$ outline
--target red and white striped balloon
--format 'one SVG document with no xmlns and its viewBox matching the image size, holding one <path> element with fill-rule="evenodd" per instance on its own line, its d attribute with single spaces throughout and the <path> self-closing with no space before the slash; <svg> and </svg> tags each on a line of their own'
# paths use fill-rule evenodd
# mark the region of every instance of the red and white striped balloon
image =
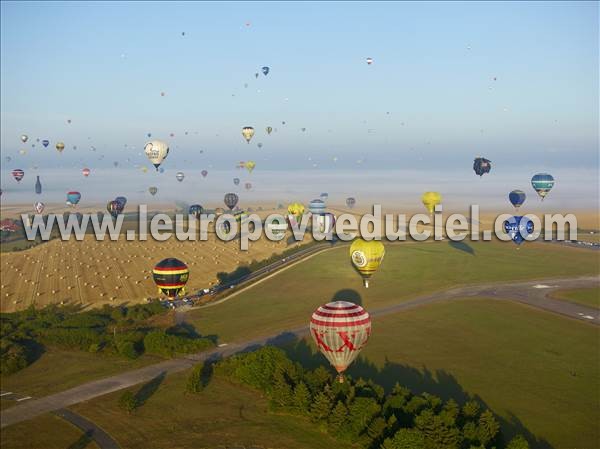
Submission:
<svg viewBox="0 0 600 449">
<path fill-rule="evenodd" d="M 310 332 L 318 348 L 340 375 L 340 381 L 344 381 L 341 375 L 356 358 L 361 350 L 366 344 L 371 333 L 371 320 L 367 311 L 359 305 L 345 301 L 336 301 L 320 306 L 312 315 L 310 325 Z"/>
<path fill-rule="evenodd" d="M 89 168 L 83 168 L 82 171 L 82 173 L 84 177 L 88 177 L 89 176 L 91 171 L 90 170 Z"/>
<path fill-rule="evenodd" d="M 24 171 L 21 169 L 13 169 L 12 171 L 12 175 L 17 182 L 20 182 L 21 180 L 24 176 Z"/>
</svg>

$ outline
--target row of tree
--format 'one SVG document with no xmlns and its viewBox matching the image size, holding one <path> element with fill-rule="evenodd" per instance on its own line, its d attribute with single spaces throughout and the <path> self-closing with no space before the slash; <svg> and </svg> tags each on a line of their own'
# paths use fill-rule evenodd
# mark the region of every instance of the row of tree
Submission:
<svg viewBox="0 0 600 449">
<path fill-rule="evenodd" d="M 168 312 L 157 300 L 146 304 L 135 305 L 130 307 L 116 307 L 106 306 L 101 309 L 83 311 L 73 306 L 62 307 L 54 305 L 39 309 L 32 306 L 25 311 L 0 314 L 0 367 L 2 374 L 11 374 L 20 370 L 32 363 L 46 347 L 55 347 L 71 350 L 79 350 L 97 353 L 117 354 L 127 358 L 136 358 L 145 353 L 167 357 L 201 351 L 214 346 L 213 340 L 197 335 L 194 330 L 184 326 L 175 326 L 167 327 L 157 324 L 153 317 Z"/>
<path fill-rule="evenodd" d="M 300 415 L 310 420 L 324 432 L 345 443 L 353 443 L 365 449 L 484 449 L 489 448 L 526 449 L 530 447 L 523 437 L 519 436 L 506 443 L 502 436 L 499 424 L 491 410 L 483 409 L 478 402 L 472 400 L 460 405 L 452 399 L 445 401 L 434 395 L 426 393 L 416 395 L 398 384 L 387 395 L 383 388 L 371 381 L 346 379 L 343 383 L 338 382 L 326 368 L 320 367 L 314 370 L 306 370 L 301 365 L 290 360 L 282 350 L 271 346 L 266 346 L 256 351 L 236 355 L 218 362 L 210 366 L 202 364 L 195 367 L 189 376 L 186 387 L 189 392 L 196 393 L 201 392 L 212 375 L 222 376 L 234 382 L 254 388 L 267 395 L 273 411 Z"/>
</svg>

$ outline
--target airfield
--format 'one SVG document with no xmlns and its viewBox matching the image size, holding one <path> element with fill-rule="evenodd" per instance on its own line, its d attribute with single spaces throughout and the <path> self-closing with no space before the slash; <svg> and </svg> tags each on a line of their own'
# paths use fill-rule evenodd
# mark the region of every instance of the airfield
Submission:
<svg viewBox="0 0 600 449">
<path fill-rule="evenodd" d="M 426 391 L 461 402 L 474 397 L 497 415 L 506 435 L 525 434 L 535 448 L 597 447 L 600 413 L 596 399 L 599 393 L 599 259 L 597 250 L 546 242 L 525 243 L 518 248 L 511 242 L 413 242 L 387 243 L 384 263 L 367 290 L 348 261 L 348 245 L 337 244 L 277 270 L 212 304 L 168 312 L 168 319 L 193 327 L 199 334 L 215 336 L 220 346 L 209 352 L 171 360 L 145 355 L 136 360 L 50 348 L 35 362 L 15 375 L 2 377 L 2 391 L 13 393 L 1 398 L 3 430 L 2 448 L 31 447 L 66 447 L 85 440 L 88 448 L 98 443 L 58 415 L 65 409 L 104 430 L 118 447 L 145 448 L 179 447 L 234 448 L 309 448 L 344 447 L 303 419 L 270 412 L 266 399 L 253 390 L 216 378 L 196 397 L 185 392 L 186 375 L 194 364 L 211 356 L 225 357 L 250 345 L 278 344 L 306 367 L 328 366 L 305 333 L 309 315 L 320 304 L 331 299 L 344 299 L 359 303 L 373 314 L 373 335 L 358 361 L 349 370 L 350 376 L 373 379 L 388 390 L 397 381 L 416 391 Z M 125 388 L 135 392 L 162 372 L 168 373 L 133 416 L 120 409 L 117 401 Z M 213 242 L 182 242 L 181 247 L 155 242 L 142 242 L 185 260 L 199 246 Z M 151 263 L 151 253 L 137 258 L 136 275 L 142 278 Z M 213 281 L 216 272 L 203 273 L 190 264 L 191 275 L 202 277 L 197 286 Z M 55 241 L 10 256 L 22 256 L 52 245 L 78 245 Z M 218 272 L 236 268 L 237 256 L 235 251 L 226 255 L 234 259 L 219 267 Z M 256 249 L 267 256 L 287 244 L 280 242 L 281 247 Z M 110 245 L 132 242 L 104 242 L 101 247 L 107 258 Z M 247 260 L 259 256 L 252 245 Z M 113 253 L 113 257 L 123 257 L 125 247 Z M 142 297 L 150 294 L 137 284 Z M 27 432 L 34 425 L 37 432 Z M 104 280 L 110 286 L 114 279 Z"/>
</svg>

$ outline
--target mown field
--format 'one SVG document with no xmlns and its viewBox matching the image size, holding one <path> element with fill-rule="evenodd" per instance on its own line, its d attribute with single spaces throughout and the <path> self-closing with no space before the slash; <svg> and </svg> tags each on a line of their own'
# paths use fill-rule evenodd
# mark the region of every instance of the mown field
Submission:
<svg viewBox="0 0 600 449">
<path fill-rule="evenodd" d="M 342 449 L 346 447 L 320 431 L 306 419 L 295 416 L 273 414 L 268 411 L 268 401 L 258 393 L 243 387 L 233 385 L 225 380 L 217 378 L 210 382 L 205 390 L 197 395 L 185 392 L 185 384 L 189 371 L 167 377 L 141 407 L 129 414 L 118 407 L 119 392 L 71 407 L 74 411 L 92 420 L 115 437 L 122 447 L 131 449 L 200 448 L 246 447 L 300 449 L 329 449 L 333 447 Z M 130 389 L 135 393 L 140 387 Z"/>
<path fill-rule="evenodd" d="M 2 438 L 0 438 L 0 448 L 7 449 L 99 449 L 98 445 L 75 426 L 54 415 L 47 414 L 19 424 L 2 429 Z"/>
<path fill-rule="evenodd" d="M 471 298 L 448 301 L 377 319 L 374 323 L 372 337 L 362 356 L 349 371 L 351 376 L 369 378 L 389 389 L 397 382 L 418 393 L 426 391 L 446 399 L 453 398 L 462 403 L 473 397 L 496 413 L 508 438 L 517 433 L 526 435 L 534 448 L 597 448 L 600 435 L 596 424 L 600 418 L 598 401 L 600 370 L 598 350 L 598 331 L 596 327 L 505 301 Z M 220 378 L 213 378 L 202 393 L 194 395 L 185 392 L 186 371 L 166 378 L 142 406 L 130 415 L 118 407 L 119 392 L 72 407 L 75 411 L 91 419 L 117 438 L 124 447 L 143 448 L 177 447 L 201 447 L 214 448 L 229 444 L 311 449 L 332 445 L 331 441 L 302 419 L 268 413 L 266 400 L 254 392 L 231 384 Z M 311 368 L 327 363 L 308 341 L 299 341 L 284 347 L 290 356 Z"/>
<path fill-rule="evenodd" d="M 553 298 L 559 299 L 594 308 L 600 309 L 600 287 L 593 288 L 588 288 L 563 290 L 554 293 Z"/>
<path fill-rule="evenodd" d="M 450 243 L 444 241 L 432 243 L 403 243 L 386 245 L 386 255 L 380 270 L 374 275 L 368 289 L 364 288 L 360 277 L 349 263 L 348 246 L 333 249 L 294 266 L 217 306 L 199 309 L 187 314 L 186 320 L 195 325 L 201 334 L 217 335 L 222 343 L 246 337 L 265 335 L 307 324 L 311 314 L 317 306 L 334 298 L 361 302 L 368 310 L 403 301 L 425 294 L 463 285 L 519 280 L 590 275 L 598 273 L 600 262 L 595 251 L 539 243 L 522 245 L 519 250 L 510 242 L 504 243 L 490 242 Z"/>
</svg>

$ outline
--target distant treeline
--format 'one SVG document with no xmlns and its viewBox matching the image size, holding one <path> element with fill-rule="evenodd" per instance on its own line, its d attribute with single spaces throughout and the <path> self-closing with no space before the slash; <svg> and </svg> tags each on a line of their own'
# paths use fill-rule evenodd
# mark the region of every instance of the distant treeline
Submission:
<svg viewBox="0 0 600 449">
<path fill-rule="evenodd" d="M 48 347 L 86 351 L 96 353 L 114 354 L 133 359 L 145 353 L 167 357 L 201 351 L 214 346 L 213 340 L 197 335 L 192 328 L 181 326 L 166 327 L 152 323 L 151 317 L 167 313 L 165 308 L 156 300 L 150 303 L 125 307 L 116 307 L 106 306 L 101 309 L 91 310 L 82 312 L 75 306 L 64 307 L 53 305 L 40 309 L 32 307 L 20 312 L 0 314 L 0 372 L 4 375 L 16 372 L 32 363 Z"/>
<path fill-rule="evenodd" d="M 290 360 L 282 350 L 271 346 L 266 346 L 256 351 L 237 355 L 217 362 L 211 367 L 202 364 L 195 367 L 188 378 L 187 391 L 194 393 L 201 391 L 212 376 L 221 376 L 231 381 L 252 387 L 267 395 L 273 412 L 300 415 L 310 420 L 323 431 L 342 442 L 367 449 L 526 449 L 530 446 L 522 436 L 517 436 L 508 443 L 504 442 L 498 422 L 490 410 L 483 409 L 478 402 L 472 400 L 460 405 L 452 399 L 445 401 L 434 395 L 426 393 L 415 395 L 408 389 L 397 384 L 389 394 L 385 394 L 384 389 L 371 381 L 346 379 L 345 383 L 339 383 L 324 366 L 313 370 L 306 370 L 301 365 Z"/>
</svg>

